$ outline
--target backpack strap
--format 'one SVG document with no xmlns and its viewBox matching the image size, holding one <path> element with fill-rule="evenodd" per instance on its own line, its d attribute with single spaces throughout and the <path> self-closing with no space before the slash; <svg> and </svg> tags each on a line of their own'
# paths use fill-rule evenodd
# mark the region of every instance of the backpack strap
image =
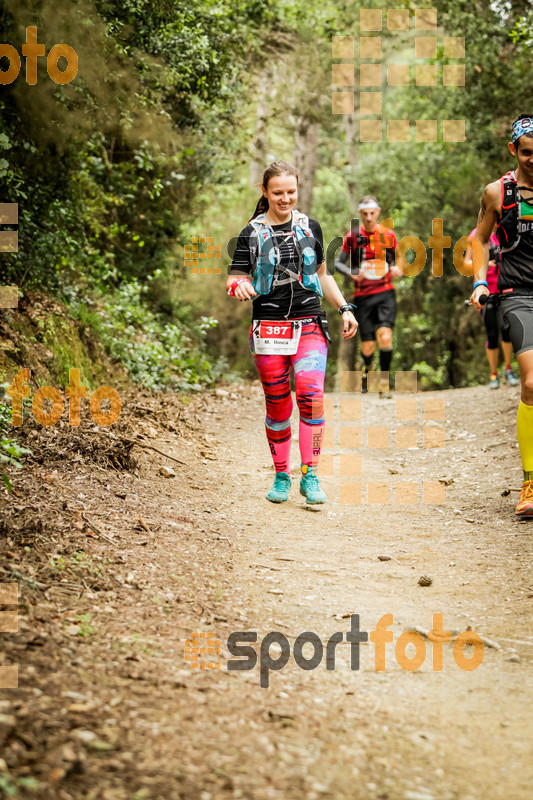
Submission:
<svg viewBox="0 0 533 800">
<path fill-rule="evenodd" d="M 253 227 L 254 231 L 250 238 L 250 247 L 251 263 L 255 266 L 257 262 L 260 250 L 260 246 L 266 239 L 272 239 L 272 227 L 264 212 L 253 219 L 250 223 Z M 312 235 L 309 224 L 309 220 L 306 215 L 296 210 L 292 212 L 291 226 L 295 236 L 295 242 L 298 249 L 301 253 L 302 248 L 301 240 Z"/>
<path fill-rule="evenodd" d="M 292 217 L 292 225 L 293 229 L 297 225 L 303 229 L 307 236 L 310 236 L 311 234 L 309 223 L 309 218 L 304 213 L 294 210 Z"/>
<path fill-rule="evenodd" d="M 290 232 L 299 256 L 299 263 L 294 268 L 290 265 L 284 268 L 282 273 L 277 271 L 280 253 L 277 247 L 273 253 L 270 248 L 274 246 L 274 234 L 272 226 L 264 213 L 250 221 L 253 230 L 249 242 L 251 263 L 253 267 L 252 284 L 255 290 L 260 294 L 268 294 L 271 290 L 274 280 L 276 286 L 298 281 L 302 287 L 321 296 L 322 292 L 320 282 L 317 276 L 317 256 L 312 241 L 313 236 L 307 215 L 293 209 Z"/>
<path fill-rule="evenodd" d="M 314 239 L 309 223 L 309 218 L 304 214 L 296 210 L 293 214 L 293 227 L 295 235 L 295 243 L 299 253 L 303 274 L 310 276 L 316 275 L 318 266 L 315 248 L 311 247 L 310 238 Z"/>
<path fill-rule="evenodd" d="M 519 207 L 519 193 L 516 179 L 512 170 L 500 178 L 501 192 L 501 204 L 500 219 L 497 225 L 496 233 L 502 252 L 502 253 L 511 251 L 517 246 L 520 240 L 520 235 L 519 224 L 520 220 Z"/>
<path fill-rule="evenodd" d="M 260 249 L 260 240 L 264 241 L 265 239 L 270 238 L 272 234 L 270 226 L 265 214 L 263 213 L 253 219 L 250 223 L 253 227 L 253 231 L 249 238 L 249 245 L 251 262 L 253 269 L 256 266 Z"/>
<path fill-rule="evenodd" d="M 502 212 L 516 205 L 516 192 L 517 182 L 512 171 L 509 171 L 506 175 L 501 177 L 500 180 L 502 194 L 501 207 Z"/>
</svg>

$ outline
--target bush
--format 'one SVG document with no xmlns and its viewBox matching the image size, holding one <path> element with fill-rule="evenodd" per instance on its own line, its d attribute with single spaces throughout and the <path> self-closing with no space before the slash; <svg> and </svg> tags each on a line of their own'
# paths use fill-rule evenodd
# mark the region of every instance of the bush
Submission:
<svg viewBox="0 0 533 800">
<path fill-rule="evenodd" d="M 12 438 L 8 434 L 11 427 L 12 415 L 10 405 L 3 400 L 3 391 L 0 397 L 0 462 L 5 465 L 20 468 L 22 467 L 22 460 L 25 455 L 31 454 L 31 450 L 20 446 L 16 440 Z M 11 483 L 7 474 L 3 473 L 1 477 L 8 490 L 12 489 Z"/>
<path fill-rule="evenodd" d="M 136 278 L 124 283 L 95 304 L 98 310 L 88 312 L 86 299 L 71 301 L 70 308 L 76 317 L 95 329 L 110 356 L 123 364 L 134 382 L 154 390 L 173 388 L 181 390 L 199 389 L 201 383 L 212 383 L 224 367 L 221 363 L 212 363 L 205 350 L 205 334 L 217 325 L 217 321 L 211 317 L 201 316 L 198 322 L 193 321 L 191 308 L 181 309 L 182 318 L 172 321 L 151 310 L 143 298 L 150 290 L 150 282 L 159 276 L 157 270 L 153 277 L 149 275 L 144 286 Z"/>
</svg>

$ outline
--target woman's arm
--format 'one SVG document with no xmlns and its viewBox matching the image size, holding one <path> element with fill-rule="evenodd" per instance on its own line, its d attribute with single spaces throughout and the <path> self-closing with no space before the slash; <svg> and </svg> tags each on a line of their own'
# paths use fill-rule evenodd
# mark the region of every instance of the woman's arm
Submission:
<svg viewBox="0 0 533 800">
<path fill-rule="evenodd" d="M 251 276 L 252 266 L 250 258 L 249 238 L 250 230 L 250 226 L 247 226 L 239 235 L 233 256 L 233 261 L 226 284 L 226 288 L 227 292 L 234 296 L 240 301 L 245 301 L 257 296 L 251 282 Z"/>
<path fill-rule="evenodd" d="M 325 260 L 317 272 L 324 298 L 338 311 L 341 306 L 346 305 L 346 301 L 332 275 L 327 274 L 326 265 Z M 346 311 L 342 314 L 343 328 L 343 334 L 344 338 L 352 338 L 356 333 L 358 326 L 352 311 Z"/>
</svg>

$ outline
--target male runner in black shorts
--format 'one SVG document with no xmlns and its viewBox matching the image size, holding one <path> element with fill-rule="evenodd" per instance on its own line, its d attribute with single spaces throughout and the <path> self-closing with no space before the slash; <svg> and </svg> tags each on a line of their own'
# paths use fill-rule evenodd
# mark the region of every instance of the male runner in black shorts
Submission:
<svg viewBox="0 0 533 800">
<path fill-rule="evenodd" d="M 394 264 L 394 257 L 397 240 L 392 230 L 377 222 L 381 210 L 376 197 L 368 195 L 361 199 L 358 209 L 363 225 L 361 232 L 352 229 L 346 236 L 335 265 L 338 271 L 351 277 L 355 282 L 354 292 L 355 316 L 359 324 L 363 362 L 362 391 L 367 392 L 367 374 L 370 369 L 377 340 L 379 351 L 380 371 L 389 372 L 392 356 L 392 331 L 394 327 L 396 315 L 396 294 L 391 280 L 404 274 Z M 351 270 L 345 265 L 351 255 Z M 389 392 L 380 392 L 380 396 L 390 397 Z"/>
<path fill-rule="evenodd" d="M 524 481 L 515 513 L 521 517 L 533 517 L 533 114 L 523 114 L 513 122 L 509 151 L 517 160 L 517 168 L 496 181 L 486 185 L 482 195 L 476 235 L 484 247 L 484 264 L 475 277 L 474 289 L 470 299 L 476 308 L 480 309 L 479 297 L 489 293 L 486 278 L 489 255 L 489 240 L 493 225 L 497 223 L 496 234 L 501 245 L 502 259 L 498 283 L 504 320 L 509 327 L 521 377 L 521 399 L 517 416 L 517 433 L 524 474 Z"/>
</svg>

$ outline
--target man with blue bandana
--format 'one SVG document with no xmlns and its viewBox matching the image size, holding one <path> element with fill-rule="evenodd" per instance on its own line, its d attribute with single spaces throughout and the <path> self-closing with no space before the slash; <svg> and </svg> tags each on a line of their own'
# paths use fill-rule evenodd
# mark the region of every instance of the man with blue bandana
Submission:
<svg viewBox="0 0 533 800">
<path fill-rule="evenodd" d="M 480 296 L 489 294 L 486 278 L 489 258 L 489 239 L 495 223 L 502 256 L 498 284 L 504 321 L 509 328 L 520 371 L 521 383 L 521 399 L 517 416 L 517 433 L 524 475 L 524 481 L 515 513 L 520 517 L 533 517 L 533 114 L 521 114 L 512 124 L 511 141 L 508 146 L 510 152 L 517 160 L 517 167 L 496 181 L 487 185 L 482 194 L 476 237 L 483 244 L 484 264 L 475 277 L 471 301 L 477 309 L 481 309 Z"/>
</svg>

